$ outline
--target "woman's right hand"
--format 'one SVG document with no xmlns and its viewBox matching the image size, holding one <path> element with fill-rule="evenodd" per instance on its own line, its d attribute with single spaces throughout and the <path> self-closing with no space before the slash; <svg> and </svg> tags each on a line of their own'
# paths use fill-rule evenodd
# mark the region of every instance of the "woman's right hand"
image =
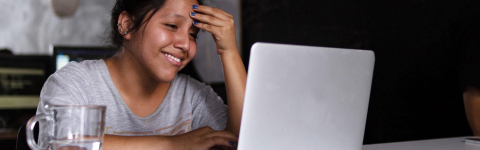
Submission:
<svg viewBox="0 0 480 150">
<path fill-rule="evenodd" d="M 208 150 L 215 146 L 229 147 L 234 148 L 231 143 L 237 143 L 238 139 L 234 134 L 227 131 L 217 131 L 212 129 L 212 128 L 208 126 L 201 128 L 183 134 L 170 137 L 171 142 L 172 146 L 176 149 L 189 150 Z"/>
</svg>

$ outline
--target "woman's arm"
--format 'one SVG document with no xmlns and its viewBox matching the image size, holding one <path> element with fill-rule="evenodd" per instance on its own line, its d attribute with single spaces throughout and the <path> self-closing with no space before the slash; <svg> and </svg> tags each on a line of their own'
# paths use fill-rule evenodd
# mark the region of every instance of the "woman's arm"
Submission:
<svg viewBox="0 0 480 150">
<path fill-rule="evenodd" d="M 150 149 L 163 150 L 171 149 L 172 147 L 170 143 L 168 138 L 164 136 L 123 136 L 109 135 L 105 135 L 104 139 L 104 143 L 102 145 L 102 149 L 105 150 L 126 150 L 141 149 L 146 150 Z"/>
<path fill-rule="evenodd" d="M 231 53 L 224 52 L 221 56 L 221 61 L 223 65 L 223 69 L 225 78 L 225 84 L 227 93 L 228 111 L 228 119 L 227 123 L 226 130 L 231 132 L 239 136 L 240 125 L 244 99 L 246 82 L 246 71 L 242 61 L 240 55 L 237 50 L 232 50 Z"/>
<path fill-rule="evenodd" d="M 480 89 L 472 87 L 467 87 L 464 92 L 463 95 L 464 102 L 466 114 L 469 123 L 472 131 L 475 136 L 480 136 Z"/>
<path fill-rule="evenodd" d="M 217 131 L 207 126 L 207 127 L 200 128 L 184 134 L 173 136 L 161 136 L 157 135 L 147 136 L 127 136 L 105 135 L 104 140 L 102 147 L 103 150 L 129 150 L 136 149 L 147 150 L 151 149 L 160 150 L 169 150 L 173 149 L 192 150 L 205 150 L 209 149 L 214 146 L 219 145 L 227 147 L 232 147 L 231 142 L 237 142 L 237 137 L 231 133 L 226 131 Z"/>
<path fill-rule="evenodd" d="M 219 9 L 206 6 L 198 6 L 198 8 L 194 7 L 195 14 L 191 14 L 191 17 L 195 20 L 194 24 L 199 28 L 211 32 L 216 43 L 217 52 L 220 56 L 223 68 L 225 80 L 225 84 L 227 93 L 228 111 L 228 117 L 226 130 L 232 132 L 238 136 L 239 134 L 241 117 L 242 113 L 246 82 L 246 71 L 243 63 L 237 48 L 233 16 Z"/>
</svg>

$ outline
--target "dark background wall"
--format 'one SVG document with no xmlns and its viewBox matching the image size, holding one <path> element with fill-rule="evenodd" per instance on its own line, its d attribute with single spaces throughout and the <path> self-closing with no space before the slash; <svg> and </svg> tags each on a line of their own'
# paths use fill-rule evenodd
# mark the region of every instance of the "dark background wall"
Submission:
<svg viewBox="0 0 480 150">
<path fill-rule="evenodd" d="M 468 24 L 479 23 L 477 19 L 480 12 L 480 4 L 478 0 L 455 0 L 449 1 L 427 0 L 401 0 L 397 1 L 381 0 L 242 0 L 243 53 L 244 61 L 248 67 L 249 49 L 254 42 L 268 42 L 333 47 L 364 49 L 373 50 L 376 56 L 375 68 L 365 134 L 364 144 L 472 135 L 465 116 L 462 96 L 464 79 L 461 75 L 464 55 L 465 35 L 471 33 L 471 28 L 480 29 Z M 479 63 L 472 66 L 480 66 Z"/>
</svg>

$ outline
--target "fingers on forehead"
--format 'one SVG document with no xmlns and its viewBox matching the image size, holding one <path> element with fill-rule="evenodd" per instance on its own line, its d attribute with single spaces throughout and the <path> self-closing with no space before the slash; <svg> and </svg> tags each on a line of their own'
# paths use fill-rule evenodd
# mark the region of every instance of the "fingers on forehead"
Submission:
<svg viewBox="0 0 480 150">
<path fill-rule="evenodd" d="M 208 15 L 200 14 L 196 14 L 198 15 L 195 15 L 194 19 L 200 21 L 200 22 L 210 24 L 216 26 L 220 26 L 222 25 L 224 21 L 215 17 Z"/>
<path fill-rule="evenodd" d="M 229 14 L 218 8 L 211 7 L 205 6 L 200 5 L 198 8 L 199 9 L 194 9 L 195 11 L 203 13 L 209 15 L 211 15 L 218 18 L 222 19 L 226 19 L 227 17 L 229 18 L 233 18 L 233 16 Z"/>
</svg>

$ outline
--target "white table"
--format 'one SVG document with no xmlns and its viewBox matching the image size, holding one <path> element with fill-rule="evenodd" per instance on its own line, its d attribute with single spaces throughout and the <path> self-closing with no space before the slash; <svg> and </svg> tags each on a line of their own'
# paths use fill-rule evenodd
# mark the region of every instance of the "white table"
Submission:
<svg viewBox="0 0 480 150">
<path fill-rule="evenodd" d="M 455 137 L 453 138 L 448 138 L 436 139 L 426 140 L 412 141 L 402 142 L 386 143 L 366 145 L 363 145 L 362 150 L 480 150 L 480 145 L 467 143 L 464 142 L 465 138 L 469 138 L 467 137 Z"/>
</svg>

